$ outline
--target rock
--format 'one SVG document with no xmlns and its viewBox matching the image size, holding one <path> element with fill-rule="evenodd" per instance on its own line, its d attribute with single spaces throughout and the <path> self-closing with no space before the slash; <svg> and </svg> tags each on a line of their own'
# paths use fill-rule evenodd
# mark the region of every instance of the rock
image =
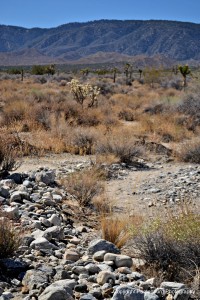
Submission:
<svg viewBox="0 0 200 300">
<path fill-rule="evenodd" d="M 9 198 L 10 195 L 9 190 L 3 187 L 0 187 L 0 196 L 4 198 Z"/>
<path fill-rule="evenodd" d="M 72 291 L 74 288 L 76 284 L 76 281 L 74 280 L 68 279 L 64 279 L 66 280 L 60 280 L 56 281 L 52 284 L 50 285 L 53 287 L 61 287 L 65 289 L 69 289 L 68 288 Z"/>
<path fill-rule="evenodd" d="M 140 280 L 144 281 L 145 279 L 144 275 L 138 272 L 132 272 L 132 273 L 127 275 L 128 278 L 136 280 Z"/>
<path fill-rule="evenodd" d="M 112 299 L 113 300 L 144 300 L 144 292 L 143 292 L 138 289 L 126 286 L 120 286 L 118 287 L 117 287 Z"/>
<path fill-rule="evenodd" d="M 23 199 L 27 199 L 28 201 L 29 197 L 29 194 L 25 192 L 20 191 L 16 191 L 12 193 L 10 199 L 10 203 L 13 202 L 19 202 L 21 203 Z"/>
<path fill-rule="evenodd" d="M 128 267 L 128 268 L 132 267 L 133 263 L 132 258 L 128 256 L 124 255 L 118 255 L 111 253 L 106 253 L 104 257 L 104 261 L 112 261 L 114 262 L 116 267 L 118 268 L 121 267 Z"/>
<path fill-rule="evenodd" d="M 94 253 L 93 258 L 95 260 L 99 262 L 103 262 L 104 261 L 104 257 L 106 253 L 106 251 L 104 250 L 100 251 L 98 251 Z"/>
<path fill-rule="evenodd" d="M 159 300 L 160 299 L 158 295 L 148 292 L 145 292 L 144 296 L 144 300 Z"/>
<path fill-rule="evenodd" d="M 14 298 L 13 294 L 10 292 L 3 292 L 0 298 L 0 300 L 8 300 Z"/>
<path fill-rule="evenodd" d="M 80 256 L 78 253 L 72 250 L 66 250 L 64 254 L 64 257 L 62 257 L 66 260 L 77 262 L 75 261 L 79 260 Z"/>
<path fill-rule="evenodd" d="M 59 217 L 55 214 L 53 214 L 49 219 L 48 218 L 49 222 L 55 226 L 61 226 L 61 221 Z"/>
<path fill-rule="evenodd" d="M 77 275 L 83 274 L 87 274 L 88 276 L 88 272 L 84 266 L 75 266 L 72 268 L 72 272 Z"/>
<path fill-rule="evenodd" d="M 12 179 L 16 184 L 22 184 L 22 175 L 19 173 L 14 173 L 10 175 L 6 178 L 8 179 Z"/>
<path fill-rule="evenodd" d="M 19 217 L 19 209 L 16 205 L 15 207 L 5 207 L 3 211 L 7 214 L 5 215 L 9 217 L 8 218 L 14 219 L 18 219 Z"/>
<path fill-rule="evenodd" d="M 102 239 L 97 239 L 99 240 L 95 240 L 90 243 L 88 249 L 88 254 L 93 255 L 95 252 L 104 250 L 105 251 L 110 253 L 114 253 L 119 254 L 120 252 L 120 250 L 112 243 Z"/>
<path fill-rule="evenodd" d="M 42 182 L 46 184 L 47 185 L 49 185 L 55 182 L 55 172 L 52 170 L 48 170 L 50 171 L 43 171 L 36 173 L 35 178 L 36 182 Z"/>
<path fill-rule="evenodd" d="M 160 286 L 160 287 L 165 289 L 168 290 L 172 291 L 177 290 L 184 289 L 186 288 L 185 284 L 181 283 L 171 282 L 162 282 Z"/>
<path fill-rule="evenodd" d="M 60 287 L 52 287 L 51 285 L 49 286 L 48 286 L 38 298 L 38 300 L 69 300 L 73 300 L 73 298 L 64 288 Z"/>
<path fill-rule="evenodd" d="M 115 282 L 115 277 L 113 273 L 108 271 L 101 271 L 97 276 L 97 283 L 101 285 L 106 284 L 104 283 L 109 283 L 114 284 Z"/>
<path fill-rule="evenodd" d="M 190 298 L 190 294 L 189 290 L 185 289 L 181 289 L 177 291 L 176 291 L 174 295 L 174 300 L 189 300 Z"/>
<path fill-rule="evenodd" d="M 53 244 L 49 242 L 46 238 L 40 237 L 42 238 L 38 238 L 32 242 L 31 241 L 30 247 L 33 249 L 39 250 L 44 249 L 51 249 L 58 250 L 59 248 Z"/>
<path fill-rule="evenodd" d="M 24 286 L 24 287 L 28 288 L 29 291 L 35 289 L 40 288 L 42 286 L 44 287 L 48 285 L 48 278 L 46 273 L 41 271 L 36 270 L 32 269 L 34 270 L 28 270 L 25 275 L 22 281 L 22 283 Z"/>
<path fill-rule="evenodd" d="M 15 187 L 15 183 L 13 179 L 3 179 L 5 180 L 1 180 L 0 183 L 1 184 L 5 187 L 14 188 Z"/>
<path fill-rule="evenodd" d="M 87 293 L 88 291 L 87 285 L 85 284 L 79 284 L 75 286 L 74 289 L 76 292 L 83 293 Z"/>
<path fill-rule="evenodd" d="M 26 272 L 29 266 L 26 262 L 21 260 L 22 259 L 15 258 L 17 259 L 10 259 L 6 258 L 8 259 L 1 259 L 1 268 L 5 269 L 8 276 L 13 277 L 20 279 L 21 278 L 19 278 L 22 273 Z"/>
<path fill-rule="evenodd" d="M 45 230 L 44 233 L 44 238 L 46 234 L 48 236 L 50 233 L 51 237 L 52 238 L 60 240 L 63 240 L 65 238 L 64 231 L 60 226 L 55 226 L 51 227 Z"/>
<path fill-rule="evenodd" d="M 81 295 L 80 300 L 96 300 L 96 298 L 91 294 L 87 294 L 82 296 Z"/>
<path fill-rule="evenodd" d="M 98 266 L 98 265 L 91 263 L 90 263 L 85 266 L 86 271 L 87 269 L 90 275 L 91 275 L 99 273 L 101 271 L 99 267 Z"/>
<path fill-rule="evenodd" d="M 124 274 L 130 274 L 133 272 L 127 267 L 121 267 L 117 269 L 118 272 Z"/>
</svg>

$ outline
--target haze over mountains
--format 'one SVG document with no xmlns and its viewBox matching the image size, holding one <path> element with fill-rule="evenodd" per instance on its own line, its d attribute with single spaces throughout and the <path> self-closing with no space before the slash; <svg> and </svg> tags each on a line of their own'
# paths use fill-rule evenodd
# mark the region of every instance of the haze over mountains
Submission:
<svg viewBox="0 0 200 300">
<path fill-rule="evenodd" d="M 157 21 L 153 20 L 147 21 L 137 21 L 131 20 L 127 21 L 111 20 L 101 20 L 83 23 L 70 23 L 54 28 L 46 29 L 36 28 L 28 29 L 20 27 L 0 25 L 0 65 L 18 65 L 22 64 L 27 65 L 39 63 L 89 63 L 104 62 L 108 61 L 112 62 L 117 61 L 130 61 L 134 55 L 139 59 L 151 57 L 164 60 L 166 64 L 173 61 L 200 60 L 200 24 L 172 21 Z"/>
</svg>

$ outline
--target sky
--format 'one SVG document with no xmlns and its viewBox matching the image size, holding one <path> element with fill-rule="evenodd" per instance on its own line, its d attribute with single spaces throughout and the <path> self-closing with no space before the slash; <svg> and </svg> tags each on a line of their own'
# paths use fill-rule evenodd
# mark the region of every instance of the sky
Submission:
<svg viewBox="0 0 200 300">
<path fill-rule="evenodd" d="M 200 23 L 200 0 L 0 0 L 0 24 L 20 26 L 28 28 L 36 27 L 49 28 L 72 22 L 83 22 L 95 20 L 106 19 L 131 20 L 148 20 L 152 19 L 157 20 L 173 20 Z"/>
</svg>

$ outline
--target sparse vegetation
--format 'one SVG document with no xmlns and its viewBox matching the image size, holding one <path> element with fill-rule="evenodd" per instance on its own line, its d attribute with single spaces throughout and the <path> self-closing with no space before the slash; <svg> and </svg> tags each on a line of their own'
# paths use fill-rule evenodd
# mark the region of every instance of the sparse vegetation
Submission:
<svg viewBox="0 0 200 300">
<path fill-rule="evenodd" d="M 151 223 L 147 223 L 140 232 L 135 239 L 134 245 L 136 246 L 136 252 L 139 253 L 139 257 L 144 259 L 150 267 L 162 273 L 163 279 L 174 281 L 184 280 L 185 281 L 192 279 L 188 277 L 188 273 L 195 275 L 195 265 L 198 269 L 200 266 L 200 253 L 199 251 L 200 247 L 199 243 L 200 239 L 200 217 L 198 213 L 194 212 L 186 205 L 181 205 L 178 210 L 176 206 L 176 212 L 169 208 L 167 218 L 155 218 Z"/>
<path fill-rule="evenodd" d="M 14 228 L 11 222 L 12 221 L 5 217 L 4 216 L 3 218 L 1 213 L 0 222 L 0 259 L 2 259 L 12 257 L 16 250 L 18 250 L 18 249 L 20 245 L 20 235 L 18 231 Z"/>
<path fill-rule="evenodd" d="M 88 169 L 90 170 L 85 170 L 78 172 L 73 173 L 70 175 L 62 182 L 66 188 L 67 192 L 72 195 L 73 198 L 77 201 L 80 206 L 84 208 L 84 207 L 91 206 L 93 199 L 100 194 L 103 193 L 104 187 L 103 189 L 103 185 L 100 181 L 100 178 L 102 174 L 97 171 L 99 170 L 93 169 Z"/>
</svg>

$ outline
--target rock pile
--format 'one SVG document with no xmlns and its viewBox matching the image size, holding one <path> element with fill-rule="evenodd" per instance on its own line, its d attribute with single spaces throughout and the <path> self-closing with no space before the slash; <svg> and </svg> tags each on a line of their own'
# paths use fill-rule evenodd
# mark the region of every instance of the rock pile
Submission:
<svg viewBox="0 0 200 300">
<path fill-rule="evenodd" d="M 125 300 L 158 300 L 166 299 L 166 295 L 173 295 L 175 300 L 189 300 L 189 293 L 184 284 L 179 283 L 165 282 L 158 286 L 155 278 L 146 279 L 144 275 L 134 270 L 134 262 L 131 257 L 121 254 L 119 249 L 114 244 L 101 239 L 93 240 L 88 244 L 89 238 L 93 235 L 93 231 L 89 226 L 76 225 L 63 213 L 67 208 L 63 200 L 66 198 L 66 191 L 55 184 L 55 172 L 51 170 L 42 168 L 36 172 L 28 174 L 14 174 L 6 179 L 0 181 L 0 201 L 5 214 L 18 220 L 25 233 L 16 256 L 11 259 L 4 259 L 0 261 L 0 300 L 14 299 L 19 300 L 69 300 L 73 299 L 88 300 L 102 299 Z"/>
</svg>

